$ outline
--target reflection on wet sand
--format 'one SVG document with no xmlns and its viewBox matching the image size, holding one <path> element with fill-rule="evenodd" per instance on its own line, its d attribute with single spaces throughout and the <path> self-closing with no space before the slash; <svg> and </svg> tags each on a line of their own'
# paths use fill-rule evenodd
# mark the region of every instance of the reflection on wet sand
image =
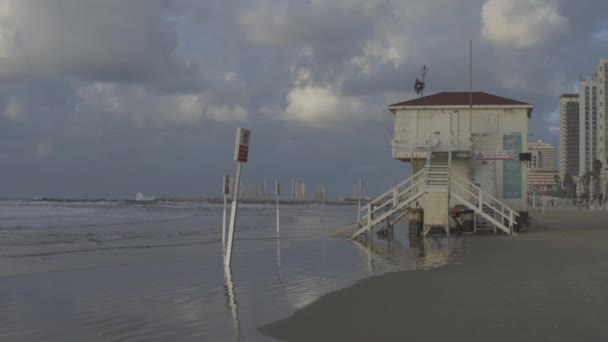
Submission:
<svg viewBox="0 0 608 342">
<path fill-rule="evenodd" d="M 367 264 L 370 272 L 376 271 L 378 266 L 405 265 L 409 265 L 411 269 L 435 267 L 447 264 L 451 256 L 463 250 L 463 241 L 460 237 L 433 236 L 425 238 L 406 238 L 403 243 L 397 239 L 391 238 L 373 238 L 366 241 L 361 241 L 353 240 L 352 243 L 367 256 Z M 376 263 L 375 258 L 383 259 L 381 263 Z"/>
<path fill-rule="evenodd" d="M 277 223 L 276 244 L 276 278 L 279 283 L 282 283 L 280 274 L 281 260 L 281 256 L 280 237 L 279 226 L 279 222 L 277 218 Z"/>
<path fill-rule="evenodd" d="M 224 269 L 225 277 L 225 292 L 224 294 L 227 300 L 226 305 L 231 314 L 233 323 L 233 328 L 235 332 L 235 341 L 241 341 L 241 330 L 239 317 L 238 304 L 236 300 L 234 284 L 232 278 L 232 274 L 230 266 L 225 265 Z"/>
</svg>

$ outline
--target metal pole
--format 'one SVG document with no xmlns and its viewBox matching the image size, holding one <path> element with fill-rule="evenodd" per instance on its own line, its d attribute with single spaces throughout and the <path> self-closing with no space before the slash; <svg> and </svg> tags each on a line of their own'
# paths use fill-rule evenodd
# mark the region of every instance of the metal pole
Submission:
<svg viewBox="0 0 608 342">
<path fill-rule="evenodd" d="M 470 70 L 470 104 L 469 102 L 470 107 L 469 124 L 469 134 L 473 133 L 472 132 L 472 119 L 473 99 L 473 72 L 472 51 L 472 40 L 470 40 L 470 66 L 469 64 Z"/>
<path fill-rule="evenodd" d="M 234 195 L 232 203 L 230 220 L 229 227 L 229 232 L 227 244 L 227 248 L 225 258 L 225 266 L 231 266 L 232 251 L 234 236 L 234 232 L 236 220 L 239 189 L 240 180 L 242 164 L 241 162 L 237 162 L 237 167 L 235 183 Z"/>
<path fill-rule="evenodd" d="M 325 188 L 323 185 L 321 195 L 321 206 L 322 212 L 321 221 L 322 223 L 324 219 L 325 209 Z"/>
<path fill-rule="evenodd" d="M 363 179 L 359 178 L 359 182 L 358 197 L 358 205 L 357 218 L 357 222 L 360 222 L 361 216 L 360 218 L 361 206 L 362 188 L 362 180 Z"/>
</svg>

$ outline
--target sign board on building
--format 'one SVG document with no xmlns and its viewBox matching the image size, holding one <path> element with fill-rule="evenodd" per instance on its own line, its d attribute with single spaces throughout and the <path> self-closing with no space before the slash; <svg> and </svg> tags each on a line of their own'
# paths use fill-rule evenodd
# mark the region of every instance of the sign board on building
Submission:
<svg viewBox="0 0 608 342">
<path fill-rule="evenodd" d="M 235 147 L 234 160 L 239 162 L 246 163 L 248 159 L 248 151 L 250 139 L 250 130 L 242 128 L 237 128 L 236 140 Z"/>
<path fill-rule="evenodd" d="M 522 195 L 522 166 L 519 159 L 512 159 L 503 161 L 503 199 L 521 199 Z M 523 140 L 521 133 L 511 133 L 509 134 L 504 134 L 503 139 L 503 149 L 511 151 L 515 154 L 522 152 Z"/>
<path fill-rule="evenodd" d="M 513 150 L 507 150 L 503 151 L 480 151 L 476 153 L 476 160 L 512 160 L 514 159 L 516 154 Z"/>
</svg>

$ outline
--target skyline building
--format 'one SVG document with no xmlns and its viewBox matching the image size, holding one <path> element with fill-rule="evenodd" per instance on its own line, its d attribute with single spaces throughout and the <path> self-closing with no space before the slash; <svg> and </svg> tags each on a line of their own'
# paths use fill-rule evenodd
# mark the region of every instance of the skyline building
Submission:
<svg viewBox="0 0 608 342">
<path fill-rule="evenodd" d="M 588 171 L 592 171 L 593 161 L 599 157 L 599 143 L 598 134 L 600 126 L 599 121 L 598 109 L 600 85 L 599 81 L 595 80 L 581 80 L 579 88 L 580 93 L 579 96 L 579 170 L 578 175 L 582 176 Z"/>
<path fill-rule="evenodd" d="M 579 100 L 579 94 L 573 93 L 568 93 L 560 95 L 560 125 L 559 148 L 559 177 L 564 180 L 565 175 L 577 176 L 579 172 L 579 115 L 580 111 Z"/>
</svg>

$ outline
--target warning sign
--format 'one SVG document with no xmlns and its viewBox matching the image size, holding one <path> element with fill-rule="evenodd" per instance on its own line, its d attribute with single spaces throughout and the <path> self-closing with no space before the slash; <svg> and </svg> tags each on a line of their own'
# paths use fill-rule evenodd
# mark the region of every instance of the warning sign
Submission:
<svg viewBox="0 0 608 342">
<path fill-rule="evenodd" d="M 515 159 L 515 152 L 512 150 L 508 150 L 506 151 L 481 151 L 477 152 L 476 156 L 476 160 L 511 160 Z"/>
<path fill-rule="evenodd" d="M 250 137 L 250 130 L 242 128 L 237 128 L 235 148 L 234 160 L 240 162 L 245 163 L 248 161 L 248 157 Z"/>
</svg>

